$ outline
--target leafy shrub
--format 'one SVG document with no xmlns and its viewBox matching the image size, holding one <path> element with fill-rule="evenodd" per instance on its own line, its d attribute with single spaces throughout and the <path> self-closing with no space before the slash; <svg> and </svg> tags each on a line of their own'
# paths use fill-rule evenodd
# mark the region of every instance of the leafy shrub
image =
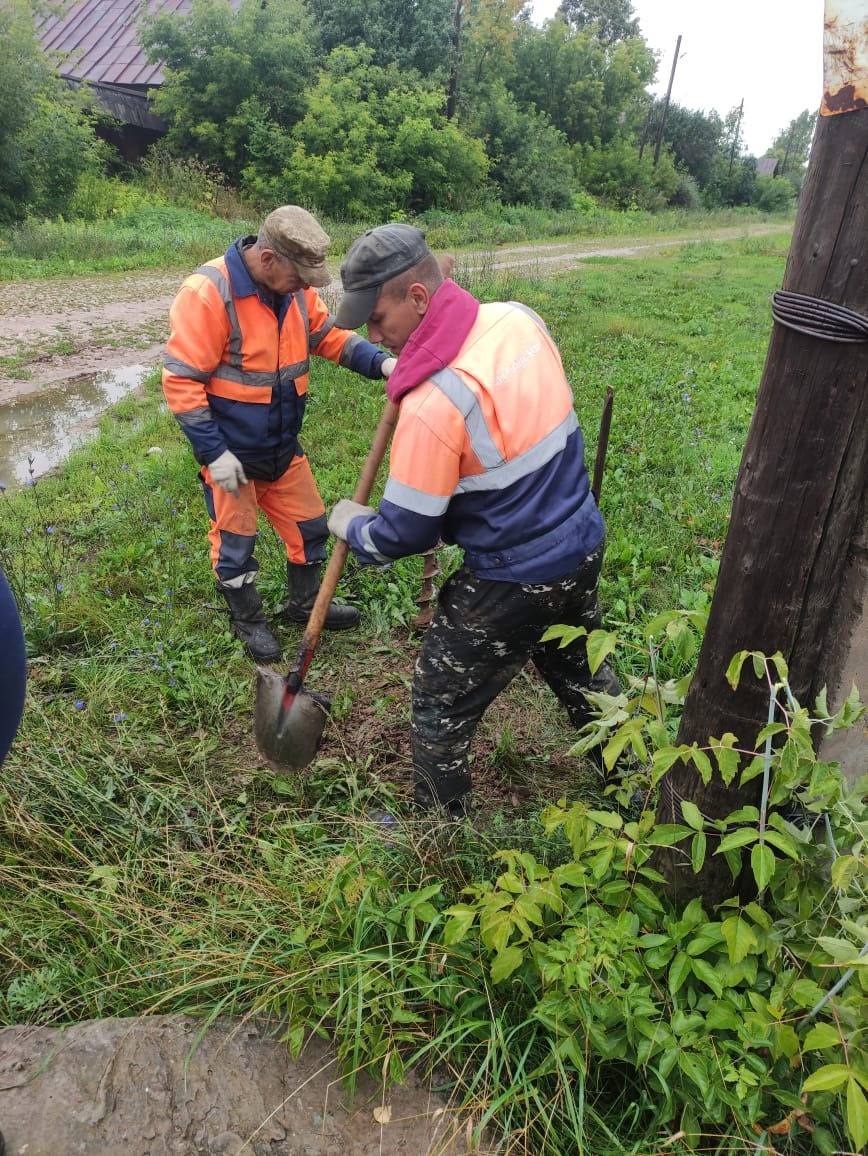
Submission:
<svg viewBox="0 0 868 1156">
<path fill-rule="evenodd" d="M 732 1151 L 731 1142 L 787 1135 L 794 1151 L 834 1152 L 848 1138 L 854 1152 L 868 1143 L 868 1055 L 863 1033 L 868 1011 L 864 964 L 867 949 L 865 798 L 848 792 L 836 764 L 823 763 L 813 752 L 812 729 L 849 727 L 864 711 L 854 693 L 831 719 L 822 698 L 813 717 L 789 696 L 783 660 L 745 654 L 736 657 L 728 675 L 736 683 L 747 660 L 773 685 L 781 722 L 767 729 L 781 740 L 777 751 L 740 752 L 733 735 L 710 741 L 706 749 L 673 747 L 663 703 L 678 703 L 676 686 L 638 678 L 622 701 L 609 703 L 608 765 L 628 746 L 651 766 L 650 782 L 638 773 L 612 788 L 614 808 L 560 802 L 541 815 L 546 836 L 566 836 L 571 855 L 554 866 L 543 856 L 512 850 L 499 851 L 500 874 L 465 887 L 463 900 L 448 907 L 441 938 L 452 971 L 467 977 L 463 1015 L 471 1017 L 475 1000 L 493 1008 L 512 1056 L 522 1056 L 522 1074 L 501 1094 L 496 1114 L 515 1128 L 522 1119 L 530 1150 L 555 1154 L 564 1134 L 598 1152 L 625 1152 L 628 1135 L 592 1138 L 593 1125 L 629 1102 L 631 1118 L 646 1137 L 653 1126 L 673 1132 L 666 1149 Z M 649 805 L 654 787 L 678 758 L 692 761 L 706 782 L 714 759 L 726 784 L 765 774 L 761 803 L 712 822 L 690 801 L 681 801 L 681 823 L 660 823 Z M 697 898 L 682 909 L 667 896 L 655 857 L 673 847 L 683 848 L 682 871 L 700 871 L 710 846 L 727 858 L 734 880 L 740 875 L 742 850 L 748 848 L 758 898 L 746 904 L 734 897 L 710 913 Z M 454 1068 L 490 1069 L 473 1087 L 493 1079 L 491 1051 L 470 1030 L 458 1045 L 446 1048 Z M 594 631 L 588 647 L 599 662 L 611 646 L 610 637 Z M 684 618 L 672 615 L 667 622 L 673 637 L 683 637 Z M 645 806 L 635 801 L 642 784 Z"/>
<path fill-rule="evenodd" d="M 680 173 L 678 183 L 669 200 L 670 205 L 695 210 L 702 207 L 701 191 L 695 178 L 688 173 Z"/>
<path fill-rule="evenodd" d="M 93 162 L 97 145 L 93 125 L 76 96 L 51 73 L 37 45 L 30 6 L 14 3 L 0 7 L 0 221 L 20 221 L 28 212 L 41 215 L 53 215 L 65 212 L 73 194 L 80 174 Z"/>
<path fill-rule="evenodd" d="M 758 209 L 767 212 L 779 212 L 787 210 L 792 204 L 794 197 L 794 190 L 789 181 L 771 176 L 758 176 L 756 180 L 752 202 Z"/>
<path fill-rule="evenodd" d="M 377 65 L 372 48 L 335 48 L 308 95 L 306 114 L 289 131 L 261 121 L 250 143 L 255 162 L 244 169 L 243 188 L 259 201 L 295 201 L 340 219 L 377 219 L 396 212 L 423 208 L 468 207 L 478 202 L 488 165 L 483 148 L 442 115 L 442 92 L 432 83 L 411 72 Z"/>
<path fill-rule="evenodd" d="M 490 176 L 495 197 L 508 204 L 534 205 L 540 208 L 568 208 L 575 182 L 566 136 L 554 127 L 547 116 L 533 108 L 521 108 L 500 79 L 478 94 L 467 120 L 469 130 L 483 141 L 491 163 Z"/>
<path fill-rule="evenodd" d="M 648 149 L 640 159 L 638 148 L 633 142 L 619 136 L 604 144 L 598 141 L 585 145 L 576 145 L 573 151 L 578 178 L 588 191 L 613 205 L 651 210 L 662 209 L 676 191 L 679 176 L 667 151 L 662 152 L 656 167 Z"/>
</svg>

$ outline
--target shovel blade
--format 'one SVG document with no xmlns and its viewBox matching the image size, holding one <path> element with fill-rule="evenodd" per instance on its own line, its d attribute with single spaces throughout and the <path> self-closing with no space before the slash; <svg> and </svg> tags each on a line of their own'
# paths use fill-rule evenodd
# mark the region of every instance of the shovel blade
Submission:
<svg viewBox="0 0 868 1156">
<path fill-rule="evenodd" d="M 315 757 L 320 744 L 330 705 L 328 698 L 302 688 L 295 696 L 288 714 L 278 729 L 285 681 L 281 675 L 266 667 L 257 667 L 255 714 L 255 741 L 260 752 L 273 768 L 279 771 L 299 770 L 308 766 Z"/>
</svg>

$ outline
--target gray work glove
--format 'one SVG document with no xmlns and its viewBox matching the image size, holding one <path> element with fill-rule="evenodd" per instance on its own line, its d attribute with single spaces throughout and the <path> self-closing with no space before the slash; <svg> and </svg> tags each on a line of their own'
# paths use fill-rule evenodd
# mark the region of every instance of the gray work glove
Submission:
<svg viewBox="0 0 868 1156">
<path fill-rule="evenodd" d="M 372 507 L 347 499 L 338 501 L 327 520 L 328 529 L 335 537 L 346 541 L 350 522 L 356 517 L 373 515 L 375 511 Z"/>
<path fill-rule="evenodd" d="M 236 497 L 239 495 L 239 487 L 248 483 L 241 461 L 230 451 L 226 450 L 212 462 L 208 466 L 212 480 L 222 489 Z"/>
<path fill-rule="evenodd" d="M 384 378 L 388 378 L 397 366 L 397 359 L 394 357 L 388 357 L 381 363 L 381 373 Z"/>
</svg>

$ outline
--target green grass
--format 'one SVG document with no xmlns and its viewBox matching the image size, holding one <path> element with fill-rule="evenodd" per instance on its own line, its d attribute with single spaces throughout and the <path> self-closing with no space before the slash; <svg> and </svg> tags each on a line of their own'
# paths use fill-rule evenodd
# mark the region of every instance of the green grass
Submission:
<svg viewBox="0 0 868 1156">
<path fill-rule="evenodd" d="M 596 799 L 598 789 L 579 760 L 565 756 L 573 737 L 545 688 L 525 674 L 498 700 L 481 728 L 473 769 L 488 811 L 475 831 L 432 832 L 410 823 L 390 837 L 363 817 L 374 807 L 401 811 L 408 781 L 407 696 L 418 639 L 407 629 L 418 587 L 419 559 L 406 560 L 385 571 L 349 567 L 339 592 L 364 610 L 361 632 L 323 640 L 307 682 L 334 695 L 335 708 L 321 755 L 303 776 L 276 776 L 261 762 L 252 739 L 253 668 L 227 630 L 207 564 L 205 519 L 191 454 L 164 405 L 155 374 L 140 396 L 127 399 L 104 419 L 98 441 L 76 453 L 61 473 L 0 497 L 0 561 L 21 605 L 30 654 L 27 709 L 0 785 L 0 1022 L 58 1022 L 163 1010 L 268 1015 L 294 1048 L 311 1029 L 334 1038 L 348 1073 L 369 1061 L 398 1078 L 408 1057 L 439 1063 L 484 1118 L 520 1138 L 535 1135 L 550 1106 L 530 1071 L 547 1042 L 514 991 L 498 1009 L 459 956 L 435 966 L 424 887 L 438 904 L 455 900 L 466 883 L 493 877 L 495 849 L 514 845 L 556 863 L 566 844 L 543 838 L 535 817 L 559 793 Z M 623 674 L 642 665 L 641 626 L 659 608 L 707 605 L 769 334 L 768 296 L 781 282 L 788 239 L 688 246 L 665 258 L 597 262 L 549 280 L 493 280 L 473 287 L 484 297 L 516 296 L 543 314 L 561 348 L 592 461 L 605 386 L 615 388 L 614 417 L 602 498 L 609 544 L 601 593 L 608 621 L 629 645 L 618 659 Z M 383 401 L 381 387 L 317 361 L 304 438 L 326 505 L 351 492 Z M 579 1079 L 570 1126 L 588 1154 L 649 1153 L 668 1124 L 615 1068 Z M 282 596 L 282 551 L 271 530 L 262 525 L 260 588 L 271 611 Z M 756 1140 L 723 1130 L 706 1151 L 748 1152 Z M 301 631 L 280 627 L 288 656 Z M 674 657 L 662 676 L 684 672 Z M 443 551 L 444 570 L 456 562 L 455 551 Z"/>
<path fill-rule="evenodd" d="M 223 251 L 240 235 L 257 232 L 261 215 L 249 206 L 234 203 L 235 215 L 220 219 L 204 208 L 173 206 L 132 186 L 111 214 L 94 219 L 47 220 L 33 219 L 0 230 L 0 280 L 20 280 L 61 275 L 146 269 L 189 269 Z M 476 248 L 547 239 L 567 240 L 583 237 L 661 235 L 774 220 L 787 221 L 785 216 L 774 217 L 752 210 L 625 212 L 596 208 L 589 212 L 560 212 L 501 206 L 471 213 L 424 212 L 416 220 L 434 249 Z M 331 257 L 338 261 L 356 237 L 374 222 L 321 220 L 331 239 Z"/>
</svg>

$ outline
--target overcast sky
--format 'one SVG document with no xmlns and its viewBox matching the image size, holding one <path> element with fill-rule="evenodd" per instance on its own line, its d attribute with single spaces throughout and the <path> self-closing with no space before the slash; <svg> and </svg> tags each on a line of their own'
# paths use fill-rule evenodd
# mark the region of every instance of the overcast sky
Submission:
<svg viewBox="0 0 868 1156">
<path fill-rule="evenodd" d="M 776 135 L 807 107 L 816 113 L 822 100 L 823 0 L 631 0 L 643 37 L 659 55 L 658 73 L 654 91 L 664 96 L 668 84 L 678 35 L 683 38 L 673 84 L 672 100 L 690 109 L 715 110 L 723 117 L 744 98 L 741 138 L 748 152 L 760 157 Z M 533 0 L 535 24 L 554 14 L 560 0 Z"/>
</svg>

